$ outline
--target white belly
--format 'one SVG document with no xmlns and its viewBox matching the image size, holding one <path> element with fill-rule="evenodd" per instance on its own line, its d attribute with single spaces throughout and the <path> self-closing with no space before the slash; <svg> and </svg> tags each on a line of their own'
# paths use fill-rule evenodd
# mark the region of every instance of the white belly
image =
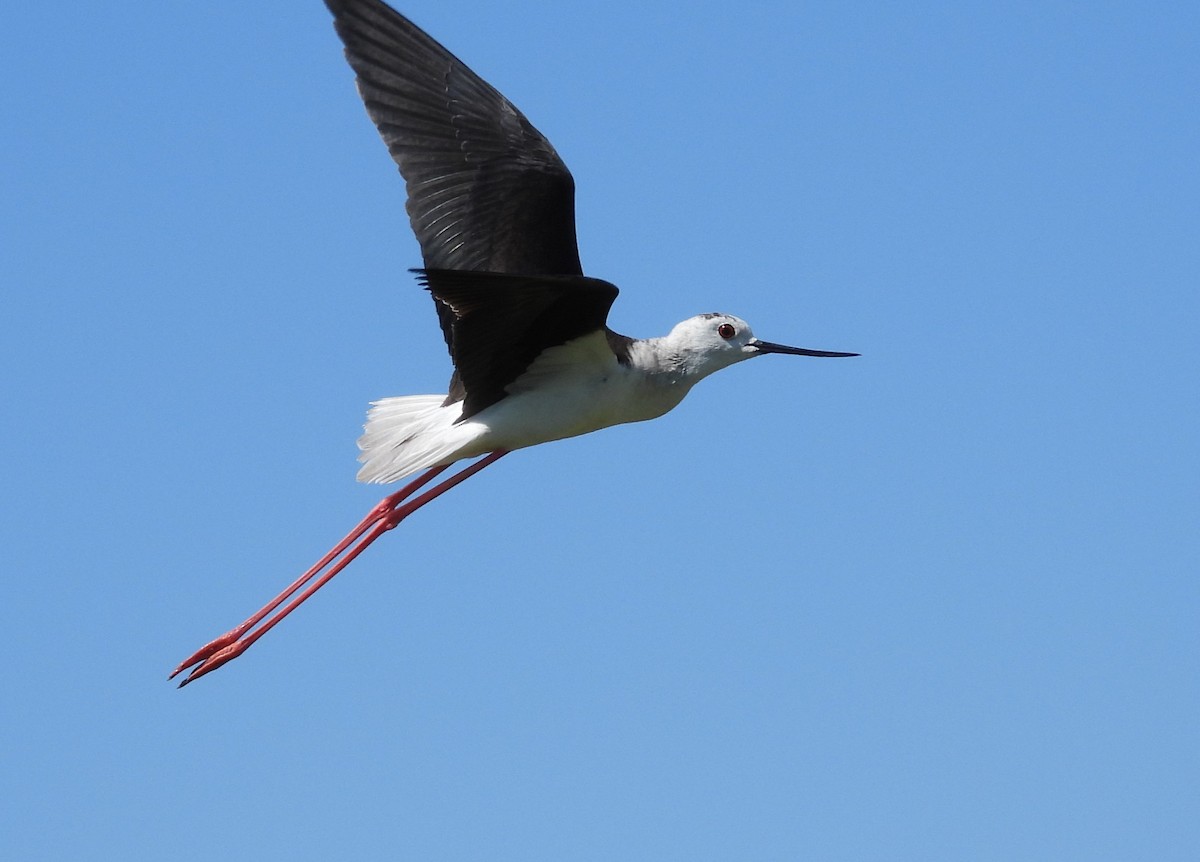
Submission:
<svg viewBox="0 0 1200 862">
<path fill-rule="evenodd" d="M 516 449 L 587 433 L 614 425 L 657 418 L 678 405 L 691 387 L 685 383 L 662 376 L 649 375 L 636 368 L 618 364 L 601 332 L 545 351 L 509 389 L 510 396 L 470 418 L 465 425 L 478 423 L 487 429 L 473 444 L 480 453 L 497 449 Z"/>
</svg>

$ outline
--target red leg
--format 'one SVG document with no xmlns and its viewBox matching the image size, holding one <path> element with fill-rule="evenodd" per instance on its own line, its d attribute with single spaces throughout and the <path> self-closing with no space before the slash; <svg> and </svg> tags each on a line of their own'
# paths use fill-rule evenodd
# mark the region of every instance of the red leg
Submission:
<svg viewBox="0 0 1200 862">
<path fill-rule="evenodd" d="M 314 565 L 264 607 L 238 626 L 202 647 L 180 664 L 168 678 L 172 678 L 185 669 L 202 661 L 238 639 L 313 577 L 341 553 L 365 531 L 392 511 L 413 493 L 445 469 L 447 465 L 429 469 L 402 489 L 379 502 L 355 528 Z"/>
<path fill-rule="evenodd" d="M 446 466 L 431 468 L 408 485 L 378 503 L 355 528 L 305 573 L 271 601 L 240 625 L 196 651 L 172 672 L 169 678 L 196 664 L 187 677 L 180 683 L 180 688 L 235 658 L 340 572 L 382 534 L 392 529 L 410 514 L 505 455 L 507 450 L 498 450 L 488 455 L 406 503 L 406 499 L 444 470 Z M 255 631 L 251 632 L 263 619 L 331 563 L 332 567 L 287 605 Z"/>
</svg>

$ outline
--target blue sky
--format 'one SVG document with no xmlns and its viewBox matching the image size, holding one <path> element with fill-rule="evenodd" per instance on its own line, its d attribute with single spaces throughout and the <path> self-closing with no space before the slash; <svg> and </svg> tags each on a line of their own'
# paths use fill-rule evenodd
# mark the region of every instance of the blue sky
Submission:
<svg viewBox="0 0 1200 862">
<path fill-rule="evenodd" d="M 239 621 L 324 551 L 383 494 L 354 482 L 356 437 L 369 399 L 442 389 L 450 370 L 429 301 L 405 271 L 420 260 L 403 211 L 401 182 L 364 113 L 320 2 L 203 3 L 19 5 L 5 27 L 0 239 L 4 578 L 0 580 L 0 623 L 10 643 L 3 669 L 0 847 L 9 859 L 997 859 L 1194 859 L 1200 856 L 1200 417 L 1197 410 L 1200 238 L 1200 11 L 1186 3 L 841 4 L 481 3 L 413 2 L 402 9 L 509 96 L 553 142 L 576 176 L 585 270 L 623 287 L 610 323 L 623 333 L 654 336 L 690 314 L 721 309 L 747 318 L 763 339 L 864 353 L 857 360 L 760 359 L 710 378 L 667 418 L 514 454 L 407 522 L 238 661 L 181 692 L 164 679 L 184 654 Z"/>
</svg>

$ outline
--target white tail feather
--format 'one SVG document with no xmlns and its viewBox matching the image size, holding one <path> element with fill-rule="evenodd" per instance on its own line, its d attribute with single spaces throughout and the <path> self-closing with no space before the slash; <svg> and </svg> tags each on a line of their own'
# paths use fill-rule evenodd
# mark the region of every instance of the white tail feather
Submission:
<svg viewBox="0 0 1200 862">
<path fill-rule="evenodd" d="M 358 440 L 361 468 L 357 475 L 357 481 L 371 483 L 394 482 L 418 470 L 457 460 L 459 452 L 484 431 L 473 423 L 454 424 L 461 414 L 461 403 L 444 406 L 445 395 L 417 395 L 386 398 L 372 403 L 362 435 Z"/>
</svg>

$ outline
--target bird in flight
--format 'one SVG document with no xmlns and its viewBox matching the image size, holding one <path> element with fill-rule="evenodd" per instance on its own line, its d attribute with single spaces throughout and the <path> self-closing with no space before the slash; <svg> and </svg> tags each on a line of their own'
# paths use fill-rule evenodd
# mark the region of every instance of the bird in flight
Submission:
<svg viewBox="0 0 1200 862">
<path fill-rule="evenodd" d="M 402 489 L 384 499 L 340 542 L 289 587 L 243 623 L 190 655 L 170 676 L 190 670 L 181 687 L 234 659 L 346 566 L 373 541 L 422 506 L 511 451 L 620 424 L 657 418 L 676 406 L 700 379 L 736 363 L 769 354 L 843 358 L 857 354 L 791 347 L 758 339 L 744 320 L 725 313 L 704 313 L 679 323 L 665 336 L 638 340 L 609 330 L 606 317 L 619 291 L 612 283 L 583 275 L 576 241 L 573 178 L 549 141 L 510 102 L 421 29 L 379 0 L 326 0 L 367 111 L 406 182 L 408 214 L 424 258 L 416 277 L 431 295 L 454 367 L 447 394 L 387 397 L 371 405 L 360 446 L 360 482 L 389 483 L 415 475 Z M 456 461 L 479 459 L 426 490 L 421 490 Z"/>
</svg>

